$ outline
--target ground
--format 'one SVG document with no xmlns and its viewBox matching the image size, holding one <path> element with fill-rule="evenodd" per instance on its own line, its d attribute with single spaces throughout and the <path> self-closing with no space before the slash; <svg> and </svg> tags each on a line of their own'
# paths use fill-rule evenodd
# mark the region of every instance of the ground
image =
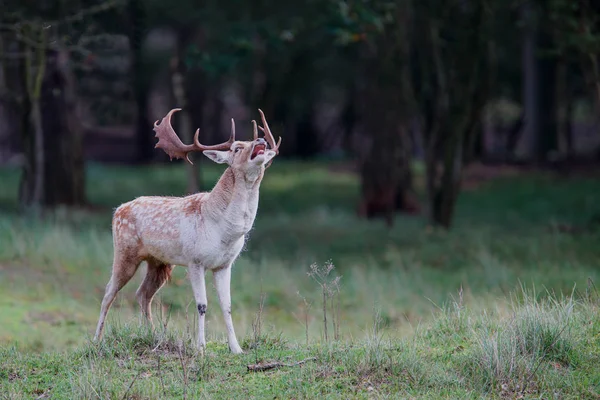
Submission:
<svg viewBox="0 0 600 400">
<path fill-rule="evenodd" d="M 182 195 L 185 185 L 183 164 L 139 168 L 93 165 L 88 167 L 88 193 L 93 206 L 82 210 L 61 210 L 40 220 L 32 213 L 19 213 L 16 202 L 18 171 L 10 168 L 0 169 L 0 300 L 0 385 L 10 398 L 162 398 L 207 397 L 304 398 L 319 394 L 336 398 L 398 397 L 403 398 L 476 398 L 487 397 L 600 398 L 600 328 L 598 284 L 600 276 L 600 181 L 592 174 L 571 175 L 513 169 L 503 171 L 473 170 L 459 201 L 455 226 L 450 233 L 431 228 L 422 216 L 400 216 L 390 231 L 382 221 L 363 221 L 354 216 L 359 190 L 355 174 L 338 164 L 275 162 L 264 179 L 257 220 L 244 253 L 234 267 L 232 282 L 233 318 L 245 355 L 237 357 L 226 352 L 225 334 L 213 287 L 209 288 L 207 323 L 208 350 L 205 355 L 193 354 L 195 316 L 192 292 L 183 267 L 176 267 L 172 281 L 158 293 L 154 309 L 158 329 L 152 334 L 140 328 L 134 293 L 142 278 L 143 270 L 124 288 L 109 315 L 106 340 L 100 344 L 90 343 L 105 285 L 109 279 L 112 254 L 110 215 L 117 205 L 143 194 Z M 335 267 L 325 279 L 329 282 L 340 276 L 338 287 L 331 282 L 327 306 L 327 342 L 323 319 L 322 290 L 310 265 L 323 269 L 329 263 Z M 272 361 L 290 364 L 307 359 L 306 363 L 262 372 L 248 372 L 248 365 Z M 205 183 L 213 185 L 223 168 L 201 164 Z"/>
</svg>

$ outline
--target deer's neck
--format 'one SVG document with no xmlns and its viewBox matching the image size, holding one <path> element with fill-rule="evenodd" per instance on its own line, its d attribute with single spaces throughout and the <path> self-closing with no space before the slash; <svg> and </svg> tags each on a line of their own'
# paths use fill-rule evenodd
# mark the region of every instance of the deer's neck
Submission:
<svg viewBox="0 0 600 400">
<path fill-rule="evenodd" d="M 263 171 L 256 175 L 248 177 L 237 173 L 230 167 L 223 174 L 213 189 L 208 196 L 206 203 L 212 217 L 223 223 L 226 231 L 230 231 L 235 234 L 246 233 L 251 227 L 254 221 L 258 205 L 259 190 L 263 175 Z"/>
</svg>

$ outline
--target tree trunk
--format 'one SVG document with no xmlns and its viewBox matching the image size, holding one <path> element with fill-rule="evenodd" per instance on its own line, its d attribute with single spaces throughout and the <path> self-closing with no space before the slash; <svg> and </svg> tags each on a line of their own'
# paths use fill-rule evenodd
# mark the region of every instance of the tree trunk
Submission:
<svg viewBox="0 0 600 400">
<path fill-rule="evenodd" d="M 143 41 L 146 30 L 146 23 L 147 19 L 145 7 L 142 0 L 129 0 L 128 5 L 129 18 L 131 25 L 129 32 L 130 47 L 132 52 L 131 81 L 133 89 L 135 101 L 137 106 L 137 113 L 135 123 L 135 134 L 138 152 L 136 160 L 140 163 L 146 163 L 151 162 L 155 154 L 154 152 L 153 135 L 153 127 L 148 116 L 150 87 L 147 71 L 143 58 Z"/>
<path fill-rule="evenodd" d="M 462 142 L 463 132 L 452 132 L 448 138 L 451 142 L 446 147 L 446 152 L 443 163 L 443 171 L 440 179 L 441 183 L 436 188 L 433 200 L 434 201 L 433 210 L 433 222 L 437 225 L 439 225 L 446 229 L 450 228 L 453 219 L 455 207 L 460 188 L 463 164 L 463 148 L 464 144 Z"/>
<path fill-rule="evenodd" d="M 422 131 L 425 148 L 426 174 L 426 185 L 428 198 L 429 218 L 432 224 L 449 229 L 452 223 L 456 204 L 460 190 L 464 161 L 472 147 L 481 125 L 482 115 L 490 93 L 494 74 L 490 70 L 489 42 L 484 32 L 479 32 L 486 26 L 485 19 L 486 11 L 481 3 L 476 3 L 477 7 L 469 10 L 457 8 L 456 21 L 451 27 L 464 35 L 457 46 L 448 48 L 448 42 L 443 43 L 442 38 L 450 28 L 435 18 L 426 17 L 422 24 L 424 44 L 420 50 L 421 83 L 423 87 L 431 86 L 431 90 L 422 91 L 420 100 L 422 111 L 423 127 Z"/>
<path fill-rule="evenodd" d="M 179 113 L 179 127 L 178 131 L 183 142 L 187 144 L 193 142 L 193 129 L 191 123 L 190 110 L 188 110 L 188 106 L 186 86 L 186 69 L 183 60 L 185 50 L 186 42 L 184 35 L 178 34 L 177 54 L 173 58 L 171 63 L 172 73 L 171 77 L 173 93 L 177 107 L 182 109 Z M 198 170 L 196 166 L 184 161 L 186 168 L 186 173 L 187 181 L 186 190 L 187 194 L 195 193 L 200 191 L 200 179 Z"/>
<path fill-rule="evenodd" d="M 545 9 L 539 7 L 532 1 L 528 1 L 523 4 L 522 14 L 525 25 L 523 43 L 523 66 L 524 74 L 523 79 L 525 123 L 526 157 L 538 163 L 545 163 L 552 152 L 557 150 L 557 132 L 556 71 L 557 63 L 555 57 L 548 54 L 539 54 L 551 49 L 553 45 L 551 22 L 547 20 Z"/>
<path fill-rule="evenodd" d="M 305 100 L 307 103 L 304 110 L 296 124 L 296 155 L 301 159 L 311 159 L 317 152 L 318 148 L 317 139 L 318 135 L 314 119 L 314 104 L 313 95 L 307 100 Z"/>
<path fill-rule="evenodd" d="M 220 95 L 220 91 L 221 85 L 217 83 L 211 86 L 212 100 L 213 105 L 211 117 L 209 123 L 212 139 L 215 142 L 221 142 L 224 137 L 229 137 L 228 133 L 224 134 L 222 131 L 222 118 L 225 105 Z"/>
<path fill-rule="evenodd" d="M 531 0 L 523 3 L 521 13 L 525 24 L 523 35 L 522 61 L 523 75 L 523 93 L 524 121 L 522 137 L 526 142 L 523 157 L 525 158 L 532 159 L 536 157 L 537 151 L 538 136 L 540 131 L 539 124 L 539 92 L 538 87 L 539 77 L 536 53 L 537 49 L 537 34 L 538 30 L 534 5 Z"/>
<path fill-rule="evenodd" d="M 573 91 L 569 88 L 568 77 L 568 66 L 566 60 L 562 59 L 557 63 L 556 74 L 556 91 L 555 96 L 557 104 L 557 113 L 556 117 L 557 131 L 557 147 L 561 155 L 564 159 L 570 160 L 572 156 L 573 146 L 571 134 L 572 134 L 571 124 L 573 108 Z"/>
<path fill-rule="evenodd" d="M 509 127 L 507 133 L 506 146 L 505 150 L 507 158 L 511 159 L 515 158 L 515 154 L 517 149 L 518 144 L 522 137 L 524 133 L 525 112 L 523 110 L 519 116 Z"/>
<path fill-rule="evenodd" d="M 28 101 L 29 114 L 23 132 L 26 159 L 21 185 L 20 200 L 23 205 L 30 206 L 52 207 L 60 205 L 83 205 L 85 201 L 85 184 L 84 161 L 82 143 L 82 130 L 78 120 L 77 101 L 74 85 L 74 80 L 68 67 L 68 59 L 66 53 L 54 51 L 47 51 L 47 61 L 39 98 L 34 97 Z"/>
<path fill-rule="evenodd" d="M 359 215 L 369 218 L 384 216 L 388 226 L 392 226 L 395 212 L 400 210 L 416 214 L 421 210 L 412 189 L 411 155 L 412 149 L 409 132 L 411 114 L 410 111 L 413 99 L 409 65 L 409 51 L 406 26 L 409 20 L 409 8 L 405 7 L 398 10 L 398 18 L 401 22 L 390 32 L 386 32 L 378 44 L 378 52 L 371 55 L 371 62 L 366 64 L 364 75 L 367 81 L 361 98 L 363 102 L 362 119 L 363 128 L 370 142 L 366 146 L 368 151 L 362 156 L 361 175 L 362 197 L 359 207 Z"/>
<path fill-rule="evenodd" d="M 20 111 L 18 110 L 16 97 L 10 88 L 12 83 L 8 82 L 15 79 L 18 83 L 18 78 L 15 78 L 15 60 L 9 60 L 9 55 L 7 49 L 10 39 L 4 35 L 0 35 L 0 128 L 0 139 L 4 133 L 6 139 L 4 143 L 8 154 L 15 150 L 16 146 L 15 140 L 18 136 L 19 128 L 19 122 L 18 120 Z"/>
<path fill-rule="evenodd" d="M 355 128 L 357 124 L 356 95 L 357 89 L 354 77 L 348 85 L 346 95 L 346 101 L 341 116 L 341 124 L 343 128 L 343 132 L 342 147 L 345 153 L 350 155 L 354 155 L 354 149 L 352 144 L 352 140 Z"/>
<path fill-rule="evenodd" d="M 199 128 L 205 131 L 204 134 L 207 134 L 206 129 L 202 129 L 207 125 L 204 113 L 207 100 L 207 89 L 208 79 L 205 77 L 204 72 L 198 69 L 186 70 L 185 76 L 186 90 L 186 104 L 189 111 L 189 115 L 193 129 Z"/>
<path fill-rule="evenodd" d="M 373 140 L 369 150 L 361 164 L 361 186 L 362 196 L 359 208 L 359 215 L 364 218 L 383 217 L 390 228 L 393 224 L 395 211 L 403 211 L 411 214 L 420 212 L 420 207 L 415 195 L 412 190 L 412 173 L 410 163 L 410 149 L 408 133 L 405 126 L 401 121 L 390 125 L 388 130 L 376 133 L 372 131 Z"/>
<path fill-rule="evenodd" d="M 540 54 L 537 58 L 539 77 L 537 89 L 539 101 L 538 102 L 538 128 L 536 144 L 536 160 L 540 163 L 544 163 L 553 160 L 553 155 L 558 149 L 558 120 L 559 104 L 556 91 L 558 78 L 557 71 L 557 60 L 555 56 Z M 552 33 L 547 31 L 550 23 L 547 20 L 545 24 L 546 28 L 539 36 L 540 40 L 540 51 L 547 51 L 553 47 Z"/>
</svg>

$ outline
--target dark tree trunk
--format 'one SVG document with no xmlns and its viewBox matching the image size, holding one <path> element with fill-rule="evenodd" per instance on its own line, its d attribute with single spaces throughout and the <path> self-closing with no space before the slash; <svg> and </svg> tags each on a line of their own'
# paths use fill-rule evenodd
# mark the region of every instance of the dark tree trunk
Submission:
<svg viewBox="0 0 600 400">
<path fill-rule="evenodd" d="M 45 71 L 39 99 L 35 98 L 22 104 L 28 115 L 24 122 L 23 137 L 26 160 L 21 184 L 20 199 L 22 205 L 30 206 L 53 207 L 59 205 L 83 205 L 85 201 L 85 178 L 82 142 L 82 129 L 79 122 L 74 80 L 68 68 L 67 53 L 48 51 Z"/>
<path fill-rule="evenodd" d="M 463 165 L 463 144 L 461 139 L 464 137 L 464 132 L 460 132 L 461 126 L 453 128 L 452 126 L 445 134 L 447 141 L 444 146 L 445 154 L 442 155 L 442 159 L 443 171 L 440 178 L 436 177 L 434 179 L 439 179 L 439 184 L 433 183 L 432 210 L 432 222 L 448 230 L 452 223 L 456 203 L 460 189 Z M 452 133 L 451 129 L 458 130 Z"/>
<path fill-rule="evenodd" d="M 206 124 L 204 113 L 207 101 L 207 85 L 208 81 L 203 72 L 196 69 L 188 70 L 185 76 L 186 86 L 186 93 L 187 105 L 192 126 L 194 130 L 198 128 L 202 129 Z"/>
<path fill-rule="evenodd" d="M 311 98 L 307 102 L 304 113 L 301 114 L 296 126 L 296 155 L 302 159 L 310 159 L 317 153 L 318 149 L 317 139 L 318 135 L 314 119 L 314 103 Z"/>
<path fill-rule="evenodd" d="M 21 144 L 24 156 L 23 163 L 23 170 L 19 186 L 19 201 L 22 206 L 28 206 L 32 204 L 34 196 L 33 192 L 35 179 L 36 164 L 34 131 L 30 119 L 32 112 L 32 103 L 30 98 L 27 94 L 27 76 L 28 72 L 24 63 L 20 62 L 11 69 L 11 74 L 15 79 L 10 79 L 6 81 L 11 84 L 13 92 L 23 94 L 17 102 L 20 126 L 21 138 Z"/>
<path fill-rule="evenodd" d="M 129 0 L 128 5 L 129 18 L 131 25 L 129 31 L 129 37 L 132 54 L 131 81 L 135 100 L 137 107 L 137 113 L 135 123 L 135 134 L 137 146 L 137 161 L 140 163 L 147 163 L 153 160 L 154 154 L 153 127 L 149 118 L 149 93 L 150 85 L 143 58 L 143 40 L 147 29 L 146 25 L 147 17 L 145 7 L 142 0 Z"/>
<path fill-rule="evenodd" d="M 548 21 L 544 7 L 538 7 L 534 1 L 528 1 L 523 4 L 523 18 L 525 25 L 523 45 L 523 50 L 525 127 L 524 137 L 526 138 L 527 154 L 532 160 L 538 163 L 545 163 L 550 153 L 558 149 L 558 132 L 557 119 L 558 105 L 556 95 L 556 87 L 557 77 L 556 73 L 557 63 L 556 57 L 545 52 L 553 48 L 552 29 L 550 21 Z"/>
<path fill-rule="evenodd" d="M 223 101 L 220 96 L 219 90 L 221 86 L 217 83 L 218 84 L 211 85 L 212 101 L 212 111 L 211 115 L 209 119 L 209 124 L 212 134 L 212 141 L 217 142 L 223 141 L 222 139 L 225 137 L 230 137 L 221 130 L 223 129 L 222 122 L 223 112 L 225 108 Z"/>
<path fill-rule="evenodd" d="M 538 162 L 544 163 L 551 160 L 550 158 L 552 153 L 558 151 L 558 119 L 559 105 L 557 97 L 557 57 L 546 54 L 540 54 L 537 58 L 539 77 L 537 88 L 538 90 L 538 124 L 539 132 L 537 133 L 536 150 L 536 158 Z M 539 45 L 542 52 L 552 49 L 553 44 L 551 32 L 546 31 L 550 29 L 548 20 L 546 23 L 546 28 L 540 35 Z"/>
<path fill-rule="evenodd" d="M 539 80 L 539 73 L 536 52 L 538 48 L 538 32 L 537 13 L 532 0 L 523 2 L 521 13 L 524 23 L 522 57 L 523 77 L 523 105 L 524 109 L 523 120 L 523 131 L 522 136 L 525 141 L 525 157 L 531 159 L 536 158 L 538 137 L 540 130 L 539 111 L 539 92 L 538 88 Z M 517 145 L 515 142 L 515 149 Z"/>
<path fill-rule="evenodd" d="M 362 154 L 361 171 L 362 198 L 359 207 L 359 215 L 369 218 L 383 215 L 389 227 L 393 224 L 394 214 L 399 210 L 414 213 L 420 212 L 420 208 L 412 189 L 412 173 L 410 165 L 412 149 L 409 132 L 410 119 L 411 115 L 410 111 L 413 99 L 410 75 L 409 51 L 406 26 L 409 20 L 409 8 L 398 9 L 399 25 L 382 37 L 378 44 L 377 54 L 371 54 L 371 61 L 365 65 L 364 75 L 367 81 L 361 96 L 362 102 L 361 118 L 365 136 L 369 138 L 370 143 L 366 144 L 367 152 Z"/>
<path fill-rule="evenodd" d="M 562 59 L 557 62 L 556 77 L 556 92 L 555 96 L 557 104 L 557 114 L 556 118 L 557 130 L 557 145 L 562 157 L 571 161 L 573 154 L 572 129 L 571 125 L 572 121 L 574 93 L 569 84 L 568 77 L 568 65 L 566 60 Z"/>
<path fill-rule="evenodd" d="M 423 142 L 425 147 L 426 179 L 429 217 L 431 224 L 448 229 L 452 224 L 456 203 L 460 192 L 463 168 L 463 163 L 474 142 L 480 128 L 482 114 L 490 92 L 493 75 L 489 67 L 489 43 L 484 30 L 486 11 L 481 3 L 475 3 L 475 7 L 471 9 L 456 7 L 454 16 L 455 22 L 451 25 L 440 24 L 439 20 L 426 14 L 421 22 L 417 25 L 417 34 L 424 42 L 417 52 L 419 62 L 418 66 L 421 88 L 418 97 L 421 108 Z M 442 40 L 447 33 L 451 37 L 453 33 L 460 36 L 461 40 L 456 40 L 452 43 Z"/>
<path fill-rule="evenodd" d="M 565 142 L 565 148 L 566 158 L 570 160 L 575 157 L 574 144 L 573 118 L 574 106 L 574 99 L 570 96 L 566 102 L 566 109 L 565 113 L 563 129 Z"/>
<path fill-rule="evenodd" d="M 513 159 L 519 142 L 524 132 L 524 127 L 525 115 L 523 111 L 521 113 L 515 122 L 511 124 L 508 130 L 507 135 L 506 148 L 507 158 Z"/>
<path fill-rule="evenodd" d="M 358 122 L 356 103 L 356 98 L 357 86 L 353 78 L 347 89 L 346 100 L 341 117 L 341 124 L 343 128 L 343 138 L 342 147 L 347 154 L 353 154 L 354 150 L 352 144 L 352 139 L 355 128 Z"/>
<path fill-rule="evenodd" d="M 387 225 L 392 227 L 394 219 L 394 214 L 398 211 L 403 211 L 412 214 L 420 212 L 420 207 L 412 188 L 412 173 L 410 163 L 410 139 L 405 125 L 397 121 L 388 125 L 389 129 L 373 135 L 373 141 L 361 164 L 361 184 L 362 196 L 359 208 L 359 216 L 366 218 L 384 217 Z"/>
<path fill-rule="evenodd" d="M 309 159 L 315 156 L 319 150 L 318 131 L 315 120 L 315 108 L 316 100 L 318 95 L 316 86 L 314 82 L 315 69 L 312 60 L 314 57 L 312 49 L 308 49 L 298 53 L 292 63 L 292 71 L 288 77 L 287 87 L 291 87 L 289 93 L 302 93 L 302 103 L 299 108 L 294 107 L 294 96 L 284 96 L 291 110 L 295 125 L 295 154 L 302 159 Z M 300 87 L 296 86 L 300 83 Z"/>
<path fill-rule="evenodd" d="M 187 75 L 187 69 L 184 63 L 185 54 L 189 33 L 186 29 L 178 33 L 178 37 L 176 55 L 172 58 L 171 67 L 171 77 L 173 93 L 177 107 L 182 109 L 179 113 L 178 123 L 177 123 L 179 135 L 184 143 L 192 143 L 194 130 L 192 127 L 192 121 L 189 108 L 188 93 L 186 81 Z M 197 193 L 201 188 L 199 174 L 197 166 L 184 161 L 186 168 L 187 183 L 186 190 L 187 194 Z"/>
</svg>

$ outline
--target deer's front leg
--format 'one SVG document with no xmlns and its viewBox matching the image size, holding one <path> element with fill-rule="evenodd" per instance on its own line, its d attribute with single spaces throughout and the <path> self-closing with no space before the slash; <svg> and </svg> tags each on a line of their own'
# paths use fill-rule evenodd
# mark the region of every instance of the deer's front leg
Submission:
<svg viewBox="0 0 600 400">
<path fill-rule="evenodd" d="M 198 321 L 198 332 L 197 345 L 199 349 L 203 349 L 206 345 L 205 334 L 205 316 L 207 308 L 207 299 L 205 281 L 205 268 L 200 265 L 191 265 L 188 269 L 188 274 L 193 290 L 199 316 Z"/>
<path fill-rule="evenodd" d="M 231 300 L 230 291 L 231 269 L 231 264 L 225 267 L 214 271 L 213 273 L 215 285 L 219 299 L 220 304 L 226 326 L 228 339 L 229 349 L 236 354 L 244 353 L 238 343 L 234 329 L 231 314 Z"/>
</svg>

